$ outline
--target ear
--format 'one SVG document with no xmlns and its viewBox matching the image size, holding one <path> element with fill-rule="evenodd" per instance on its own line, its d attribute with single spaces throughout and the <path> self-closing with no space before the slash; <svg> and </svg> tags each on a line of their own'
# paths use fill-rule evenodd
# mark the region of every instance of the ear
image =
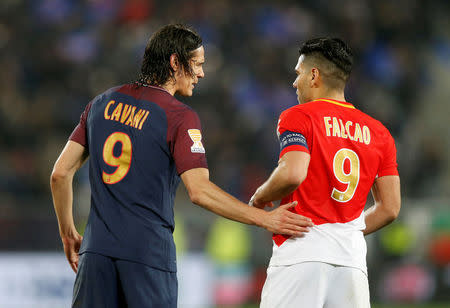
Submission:
<svg viewBox="0 0 450 308">
<path fill-rule="evenodd" d="M 310 82 L 312 87 L 317 87 L 320 81 L 321 77 L 320 72 L 317 68 L 313 67 L 311 70 L 311 80 Z"/>
<path fill-rule="evenodd" d="M 176 54 L 172 54 L 170 57 L 170 64 L 172 68 L 175 72 L 178 71 L 179 67 L 179 63 L 178 58 Z"/>
</svg>

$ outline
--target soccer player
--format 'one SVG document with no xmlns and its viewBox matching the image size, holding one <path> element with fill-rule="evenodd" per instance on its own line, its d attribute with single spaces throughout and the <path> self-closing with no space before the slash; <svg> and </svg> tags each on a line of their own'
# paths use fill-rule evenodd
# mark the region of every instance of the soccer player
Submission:
<svg viewBox="0 0 450 308">
<path fill-rule="evenodd" d="M 261 308 L 281 307 L 336 308 L 359 308 L 370 307 L 366 262 L 366 246 L 364 235 L 374 232 L 393 221 L 398 215 L 400 208 L 400 188 L 394 140 L 388 131 L 381 123 L 362 112 L 345 100 L 344 89 L 353 64 L 352 52 L 341 39 L 317 38 L 305 42 L 299 51 L 300 55 L 295 70 L 297 76 L 293 84 L 300 104 L 288 109 L 281 114 L 277 128 L 281 149 L 278 165 L 265 183 L 257 189 L 250 202 L 254 206 L 260 208 L 273 205 L 272 201 L 282 199 L 282 203 L 297 201 L 294 211 L 312 219 L 314 226 L 300 237 L 277 233 L 273 237 L 273 252 L 267 272 L 267 278 L 261 295 Z M 363 213 L 368 194 L 371 189 L 376 203 Z"/>
<path fill-rule="evenodd" d="M 177 304 L 177 288 L 175 247 L 172 234 L 174 229 L 173 203 L 176 190 L 181 178 L 193 203 L 230 219 L 263 227 L 272 232 L 294 235 L 300 235 L 312 224 L 310 220 L 287 210 L 296 203 L 285 204 L 279 210 L 268 212 L 244 204 L 214 185 L 209 178 L 199 119 L 194 111 L 174 98 L 175 93 L 184 96 L 191 96 L 198 81 L 203 77 L 204 50 L 201 37 L 194 31 L 182 25 L 171 24 L 162 28 L 151 37 L 145 51 L 139 82 L 127 84 L 110 89 L 94 98 L 86 107 L 77 126 L 55 164 L 51 177 L 51 185 L 53 200 L 65 253 L 72 268 L 77 274 L 73 293 L 73 307 L 94 308 L 109 307 L 156 307 L 175 308 Z M 72 182 L 74 174 L 88 158 L 91 189 L 91 210 L 83 239 L 76 229 L 72 215 Z"/>
</svg>

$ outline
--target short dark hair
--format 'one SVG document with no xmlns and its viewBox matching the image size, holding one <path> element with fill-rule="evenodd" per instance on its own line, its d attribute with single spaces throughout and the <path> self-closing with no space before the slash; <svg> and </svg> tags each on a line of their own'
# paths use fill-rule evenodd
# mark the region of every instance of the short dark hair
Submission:
<svg viewBox="0 0 450 308">
<path fill-rule="evenodd" d="M 198 48 L 202 45 L 202 39 L 196 31 L 182 24 L 169 24 L 160 29 L 152 35 L 146 47 L 141 68 L 141 73 L 139 77 L 139 83 L 155 85 L 163 85 L 170 79 L 174 77 L 174 71 L 170 64 L 170 58 L 172 54 L 176 54 L 179 63 L 184 69 L 186 73 L 193 74 L 189 61 L 191 57 L 191 52 Z"/>
<path fill-rule="evenodd" d="M 305 61 L 310 60 L 315 64 L 320 66 L 322 63 L 322 67 L 327 78 L 330 86 L 344 86 L 351 72 L 353 63 L 353 54 L 351 49 L 345 42 L 338 38 L 321 37 L 308 40 L 303 44 L 299 50 L 299 54 L 305 56 Z"/>
</svg>

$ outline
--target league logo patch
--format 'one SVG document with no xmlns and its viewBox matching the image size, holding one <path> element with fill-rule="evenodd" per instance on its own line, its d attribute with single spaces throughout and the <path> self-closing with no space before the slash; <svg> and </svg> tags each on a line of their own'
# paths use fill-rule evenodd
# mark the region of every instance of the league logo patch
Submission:
<svg viewBox="0 0 450 308">
<path fill-rule="evenodd" d="M 191 147 L 191 152 L 194 153 L 205 153 L 205 150 L 201 142 L 202 137 L 201 133 L 199 129 L 188 129 L 188 133 L 191 139 L 194 143 Z"/>
</svg>

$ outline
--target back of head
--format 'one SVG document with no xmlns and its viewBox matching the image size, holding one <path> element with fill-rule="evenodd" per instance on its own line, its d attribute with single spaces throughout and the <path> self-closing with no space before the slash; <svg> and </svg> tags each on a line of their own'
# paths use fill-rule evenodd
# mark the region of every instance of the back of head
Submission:
<svg viewBox="0 0 450 308">
<path fill-rule="evenodd" d="M 175 54 L 179 63 L 183 68 L 186 73 L 193 74 L 189 62 L 191 56 L 191 52 L 202 46 L 202 38 L 193 29 L 181 24 L 169 24 L 160 29 L 152 35 L 146 47 L 143 59 L 139 81 L 145 84 L 157 85 L 160 86 L 164 84 L 170 79 L 174 78 L 174 71 L 170 64 L 170 58 L 172 54 Z"/>
<path fill-rule="evenodd" d="M 352 68 L 353 62 L 353 54 L 351 49 L 341 39 L 335 38 L 322 37 L 308 40 L 300 48 L 299 53 L 305 57 L 304 61 L 305 65 L 318 68 L 326 85 L 330 88 L 337 89 L 344 89 Z"/>
</svg>

